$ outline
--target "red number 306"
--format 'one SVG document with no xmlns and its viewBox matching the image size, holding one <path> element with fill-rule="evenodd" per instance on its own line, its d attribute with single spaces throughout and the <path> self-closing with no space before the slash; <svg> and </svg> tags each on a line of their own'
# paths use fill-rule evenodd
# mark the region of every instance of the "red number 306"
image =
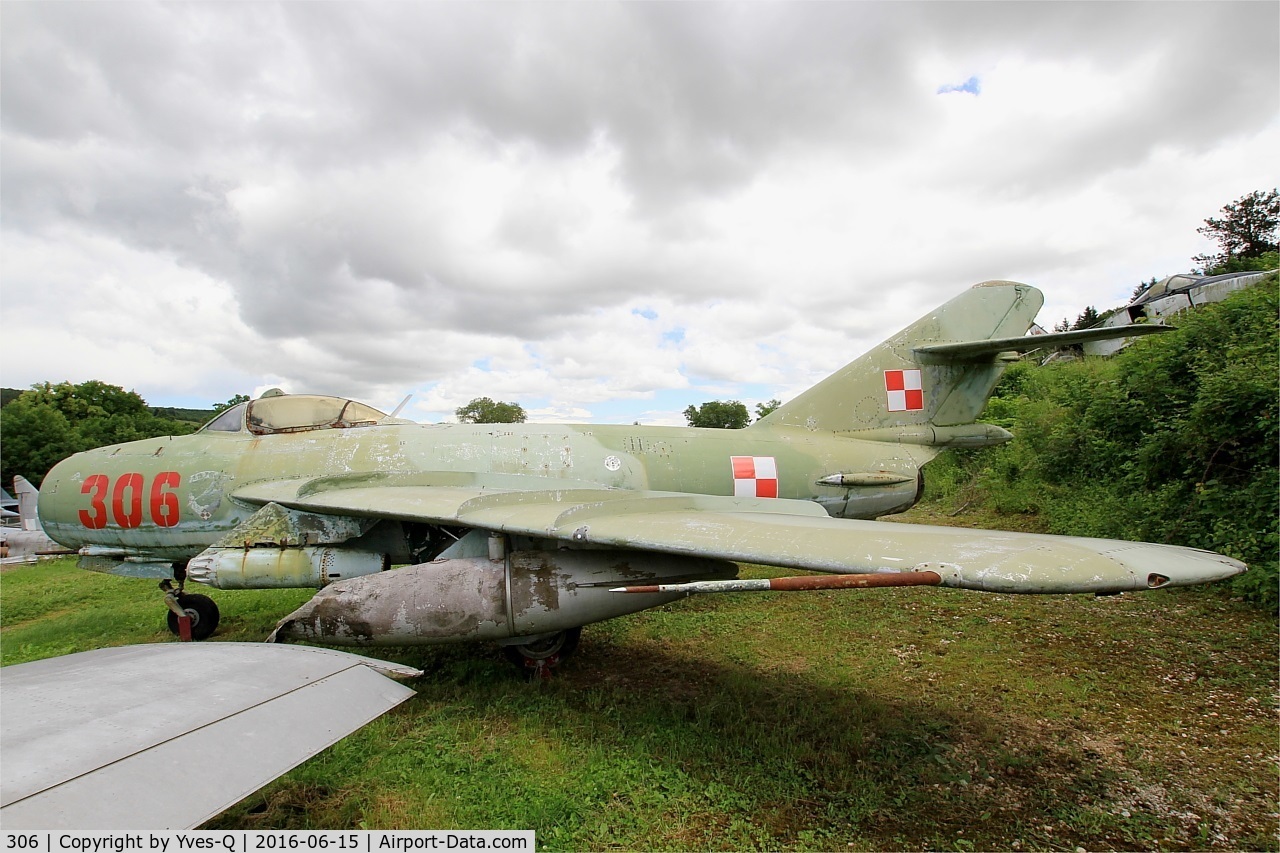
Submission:
<svg viewBox="0 0 1280 853">
<path fill-rule="evenodd" d="M 81 493 L 90 496 L 90 510 L 79 510 L 79 519 L 84 526 L 91 529 L 103 529 L 108 523 L 108 493 L 110 493 L 110 507 L 111 515 L 119 527 L 129 529 L 141 526 L 143 514 L 144 476 L 139 473 L 126 473 L 117 477 L 113 488 L 108 477 L 103 474 L 90 475 L 82 484 Z M 161 472 L 153 479 L 149 492 L 149 510 L 151 519 L 159 528 L 176 526 L 180 518 L 180 507 L 177 496 L 172 490 L 181 485 L 181 475 L 177 472 Z"/>
</svg>

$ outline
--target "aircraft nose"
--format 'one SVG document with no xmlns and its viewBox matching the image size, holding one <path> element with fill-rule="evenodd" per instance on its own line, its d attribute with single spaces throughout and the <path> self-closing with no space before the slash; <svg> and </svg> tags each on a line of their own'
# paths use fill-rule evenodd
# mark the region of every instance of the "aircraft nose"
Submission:
<svg viewBox="0 0 1280 853">
<path fill-rule="evenodd" d="M 56 464 L 45 476 L 40 486 L 37 501 L 37 517 L 46 535 L 65 548 L 78 549 L 83 543 L 77 534 L 85 529 L 79 522 L 78 510 L 83 502 L 79 486 L 75 479 L 79 469 L 74 460 L 82 454 L 77 454 Z"/>
</svg>

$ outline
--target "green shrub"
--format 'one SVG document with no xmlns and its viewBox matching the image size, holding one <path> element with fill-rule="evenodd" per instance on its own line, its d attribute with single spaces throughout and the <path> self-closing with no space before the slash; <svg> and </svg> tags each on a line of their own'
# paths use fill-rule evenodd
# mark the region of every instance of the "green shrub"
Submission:
<svg viewBox="0 0 1280 853">
<path fill-rule="evenodd" d="M 1140 339 L 1114 357 L 1039 366 L 1024 362 L 1012 367 L 1001 381 L 983 418 L 1009 428 L 1015 437 L 1008 445 L 967 454 L 947 454 L 931 465 L 928 479 L 942 479 L 942 485 L 927 494 L 934 500 L 953 501 L 967 487 L 966 501 L 978 501 L 997 514 L 1034 514 L 1047 532 L 1157 541 L 1210 549 L 1244 560 L 1253 570 L 1233 581 L 1233 592 L 1270 609 L 1277 606 L 1280 494 L 1277 454 L 1280 450 L 1280 364 L 1277 328 L 1277 278 L 1272 277 L 1219 303 L 1177 317 L 1178 331 Z"/>
</svg>

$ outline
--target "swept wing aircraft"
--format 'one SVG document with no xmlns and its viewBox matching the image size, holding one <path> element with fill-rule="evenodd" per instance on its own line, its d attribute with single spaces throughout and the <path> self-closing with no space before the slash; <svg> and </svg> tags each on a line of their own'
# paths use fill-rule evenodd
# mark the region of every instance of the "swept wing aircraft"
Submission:
<svg viewBox="0 0 1280 853">
<path fill-rule="evenodd" d="M 79 552 L 83 568 L 164 579 L 171 628 L 203 639 L 215 630 L 219 612 L 210 597 L 186 591 L 188 581 L 223 589 L 320 587 L 315 598 L 282 620 L 273 637 L 336 644 L 404 644 L 493 639 L 516 661 L 536 666 L 571 652 L 583 625 L 663 604 L 694 592 L 930 585 L 1009 593 L 1110 593 L 1215 581 L 1246 570 L 1240 562 L 1211 552 L 1159 544 L 884 523 L 869 519 L 907 509 L 921 497 L 923 465 L 945 447 L 989 447 L 1012 437 L 1000 427 L 975 422 L 1006 365 L 1024 350 L 1163 331 L 1153 324 L 1026 337 L 1043 299 L 1027 284 L 989 280 L 959 295 L 748 428 L 737 430 L 593 425 L 413 424 L 354 401 L 326 396 L 270 394 L 229 409 L 189 436 L 150 439 L 78 453 L 50 470 L 40 494 L 40 516 L 50 537 Z M 736 581 L 737 560 L 830 574 L 759 581 Z"/>
<path fill-rule="evenodd" d="M 14 478 L 17 512 L 13 514 L 18 522 L 16 526 L 11 526 L 7 523 L 0 528 L 0 563 L 17 563 L 37 560 L 39 556 L 48 556 L 71 553 L 61 548 L 45 535 L 40 525 L 37 513 L 38 489 L 19 474 Z"/>
</svg>

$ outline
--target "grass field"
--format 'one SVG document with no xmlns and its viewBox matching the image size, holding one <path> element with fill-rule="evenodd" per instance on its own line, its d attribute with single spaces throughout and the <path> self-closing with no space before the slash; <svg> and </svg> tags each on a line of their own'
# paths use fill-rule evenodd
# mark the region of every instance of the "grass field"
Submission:
<svg viewBox="0 0 1280 853">
<path fill-rule="evenodd" d="M 215 828 L 533 828 L 542 849 L 1096 850 L 1103 849 L 1277 849 L 1277 628 L 1274 619 L 1210 593 L 1175 591 L 1113 597 L 1018 597 L 917 589 L 702 597 L 585 629 L 580 650 L 551 681 L 526 683 L 487 645 L 374 650 L 374 654 L 424 668 L 415 697 L 213 820 Z M 108 645 L 171 641 L 154 584 L 76 571 L 70 559 L 7 570 L 0 577 L 0 653 L 7 664 Z M 217 640 L 260 640 L 307 592 L 214 592 L 224 616 Z"/>
</svg>

